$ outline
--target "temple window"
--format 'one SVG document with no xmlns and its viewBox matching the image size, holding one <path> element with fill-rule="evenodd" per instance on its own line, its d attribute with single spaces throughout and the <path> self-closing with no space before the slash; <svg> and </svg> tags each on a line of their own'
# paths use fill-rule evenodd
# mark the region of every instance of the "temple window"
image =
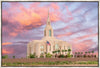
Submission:
<svg viewBox="0 0 100 68">
<path fill-rule="evenodd" d="M 70 46 L 68 46 L 68 49 L 70 49 Z"/>
<path fill-rule="evenodd" d="M 44 46 L 40 46 L 41 55 L 42 54 L 44 53 Z"/>
<path fill-rule="evenodd" d="M 44 32 L 44 36 L 46 36 L 46 29 Z"/>
<path fill-rule="evenodd" d="M 42 49 L 45 47 L 41 46 L 41 50 Z"/>
<path fill-rule="evenodd" d="M 58 51 L 59 47 L 56 43 L 55 48 L 56 51 L 57 49 Z"/>
<path fill-rule="evenodd" d="M 44 54 L 44 51 L 41 51 L 41 54 Z"/>
<path fill-rule="evenodd" d="M 49 36 L 51 36 L 51 30 L 49 30 Z"/>
<path fill-rule="evenodd" d="M 40 46 L 40 50 L 43 51 L 44 50 L 44 46 Z"/>
</svg>

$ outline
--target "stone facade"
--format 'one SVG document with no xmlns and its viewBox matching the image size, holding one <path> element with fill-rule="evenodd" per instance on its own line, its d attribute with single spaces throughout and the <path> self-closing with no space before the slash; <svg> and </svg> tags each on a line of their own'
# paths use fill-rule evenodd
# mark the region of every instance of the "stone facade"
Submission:
<svg viewBox="0 0 100 68">
<path fill-rule="evenodd" d="M 59 50 L 66 50 L 71 49 L 71 55 L 72 53 L 72 46 L 68 43 L 65 41 L 60 40 L 56 39 L 53 35 L 53 28 L 51 26 L 49 16 L 49 11 L 48 13 L 48 17 L 47 24 L 44 30 L 44 38 L 43 36 L 42 40 L 34 40 L 28 43 L 27 48 L 27 57 L 31 54 L 35 53 L 37 57 L 40 57 L 40 54 L 44 54 L 45 52 L 48 53 L 52 54 L 52 51 Z M 47 44 L 47 40 L 50 44 L 50 45 Z M 63 53 L 61 52 L 60 52 L 61 54 Z M 64 52 L 63 54 L 65 54 Z"/>
</svg>

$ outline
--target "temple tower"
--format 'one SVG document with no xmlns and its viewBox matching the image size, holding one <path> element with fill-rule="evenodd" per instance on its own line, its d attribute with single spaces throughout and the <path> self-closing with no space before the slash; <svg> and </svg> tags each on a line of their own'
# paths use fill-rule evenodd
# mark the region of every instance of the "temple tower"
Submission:
<svg viewBox="0 0 100 68">
<path fill-rule="evenodd" d="M 49 9 L 48 11 L 48 17 L 46 26 L 44 32 L 44 37 L 53 37 L 53 30 L 50 22 L 49 15 Z"/>
</svg>

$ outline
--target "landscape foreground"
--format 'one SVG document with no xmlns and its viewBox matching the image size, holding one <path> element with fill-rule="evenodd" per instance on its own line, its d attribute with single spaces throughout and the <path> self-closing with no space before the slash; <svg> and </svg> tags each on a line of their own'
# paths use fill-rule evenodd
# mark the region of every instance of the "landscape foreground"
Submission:
<svg viewBox="0 0 100 68">
<path fill-rule="evenodd" d="M 2 66 L 98 66 L 98 58 L 23 58 L 19 59 L 15 58 L 17 59 L 2 59 Z"/>
</svg>

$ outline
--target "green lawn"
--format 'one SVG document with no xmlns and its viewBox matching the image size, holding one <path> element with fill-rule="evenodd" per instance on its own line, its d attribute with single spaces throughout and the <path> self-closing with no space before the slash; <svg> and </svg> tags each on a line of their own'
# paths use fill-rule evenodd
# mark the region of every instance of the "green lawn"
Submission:
<svg viewBox="0 0 100 68">
<path fill-rule="evenodd" d="M 71 64 L 98 64 L 98 61 L 79 61 L 75 62 L 65 61 L 59 62 L 61 61 L 57 61 L 55 62 L 37 62 L 27 63 L 23 63 L 17 62 L 19 63 L 15 62 L 17 63 L 2 63 L 2 66 L 6 65 L 7 66 L 25 66 L 23 65 L 27 66 L 34 65 L 32 66 L 41 65 L 58 65 Z"/>
</svg>

